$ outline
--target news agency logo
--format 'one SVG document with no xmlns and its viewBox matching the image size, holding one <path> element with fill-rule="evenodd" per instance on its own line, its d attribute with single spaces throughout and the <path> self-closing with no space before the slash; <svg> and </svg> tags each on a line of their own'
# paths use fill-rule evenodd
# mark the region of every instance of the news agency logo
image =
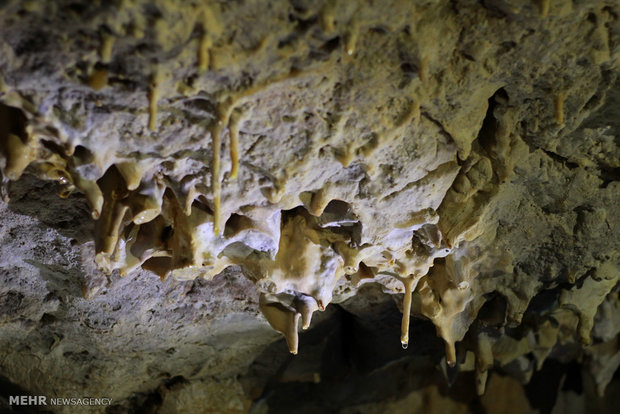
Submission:
<svg viewBox="0 0 620 414">
<path fill-rule="evenodd" d="M 100 406 L 111 405 L 112 399 L 108 398 L 80 397 L 64 398 L 60 397 L 56 398 L 48 398 L 45 396 L 40 396 L 20 395 L 18 396 L 9 396 L 9 405 L 22 406 Z"/>
<path fill-rule="evenodd" d="M 9 396 L 9 405 L 47 405 L 46 401 L 48 397 L 42 396 L 27 396 L 24 395 L 20 396 Z"/>
</svg>

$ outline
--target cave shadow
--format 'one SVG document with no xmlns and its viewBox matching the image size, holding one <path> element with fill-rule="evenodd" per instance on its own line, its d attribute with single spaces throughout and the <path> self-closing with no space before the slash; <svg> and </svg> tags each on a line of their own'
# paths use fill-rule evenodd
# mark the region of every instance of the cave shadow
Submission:
<svg viewBox="0 0 620 414">
<path fill-rule="evenodd" d="M 252 412 L 287 413 L 336 413 L 346 407 L 403 398 L 414 391 L 435 385 L 441 394 L 469 405 L 472 413 L 480 412 L 475 390 L 473 374 L 468 372 L 457 375 L 450 386 L 445 375 L 439 368 L 444 352 L 444 343 L 437 335 L 431 321 L 413 318 L 411 323 L 412 341 L 407 349 L 402 348 L 399 340 L 400 332 L 401 314 L 390 295 L 385 295 L 385 300 L 365 310 L 362 306 L 349 306 L 351 301 L 364 302 L 364 288 L 359 294 L 340 305 L 330 305 L 331 315 L 309 330 L 300 334 L 299 355 L 290 355 L 283 339 L 270 344 L 254 361 L 240 380 L 247 398 L 253 401 Z M 345 309 L 355 309 L 355 314 Z"/>
<path fill-rule="evenodd" d="M 51 414 L 52 411 L 47 410 L 42 406 L 35 406 L 37 405 L 28 406 L 10 405 L 10 396 L 33 396 L 32 393 L 11 382 L 9 379 L 0 374 L 0 413 L 7 414 Z"/>
<path fill-rule="evenodd" d="M 484 397 L 477 396 L 475 373 L 446 369 L 444 361 L 444 342 L 437 336 L 434 325 L 426 319 L 411 318 L 412 341 L 407 349 L 402 349 L 399 341 L 401 314 L 391 295 L 384 294 L 384 300 L 377 302 L 367 290 L 380 288 L 366 285 L 352 298 L 338 305 L 329 305 L 325 317 L 307 331 L 300 334 L 298 355 L 290 355 L 285 340 L 281 339 L 269 345 L 254 360 L 244 375 L 239 378 L 247 398 L 253 402 L 249 413 L 337 413 L 346 408 L 351 409 L 355 406 L 403 399 L 412 393 L 434 386 L 442 397 L 465 405 L 471 414 L 491 414 L 492 402 L 483 403 Z M 552 414 L 560 392 L 573 391 L 601 409 L 606 406 L 582 385 L 582 370 L 580 364 L 573 360 L 565 361 L 547 360 L 540 370 L 536 371 L 528 384 L 517 385 L 532 408 L 543 414 Z M 489 376 L 512 377 L 509 369 L 496 366 L 489 370 Z M 463 342 L 457 344 L 457 360 L 468 345 Z M 614 374 L 614 381 L 620 380 L 620 368 Z M 487 394 L 495 392 L 487 385 Z M 510 398 L 510 391 L 505 397 Z"/>
</svg>

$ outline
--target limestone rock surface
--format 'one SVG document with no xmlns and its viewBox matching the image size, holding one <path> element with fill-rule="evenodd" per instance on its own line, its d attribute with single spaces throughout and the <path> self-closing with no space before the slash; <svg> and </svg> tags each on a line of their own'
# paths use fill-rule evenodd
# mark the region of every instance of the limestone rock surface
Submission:
<svg viewBox="0 0 620 414">
<path fill-rule="evenodd" d="M 406 412 L 411 407 L 430 412 L 563 412 L 594 404 L 603 411 L 614 407 L 618 385 L 620 314 L 620 4 L 615 0 L 469 0 L 183 1 L 179 0 L 53 1 L 0 0 L 0 237 L 0 363 L 1 407 L 15 393 L 63 397 L 102 396 L 113 399 L 113 406 L 79 407 L 87 412 L 386 412 Z M 56 412 L 74 412 L 75 406 L 41 407 Z"/>
</svg>

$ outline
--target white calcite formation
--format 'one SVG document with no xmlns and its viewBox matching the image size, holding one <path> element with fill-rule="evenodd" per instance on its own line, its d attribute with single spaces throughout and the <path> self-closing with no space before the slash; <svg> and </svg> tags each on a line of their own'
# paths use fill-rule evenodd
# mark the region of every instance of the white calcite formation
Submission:
<svg viewBox="0 0 620 414">
<path fill-rule="evenodd" d="M 417 339 L 409 329 L 411 315 L 430 319 L 445 342 L 446 364 L 457 364 L 456 344 L 473 331 L 474 369 L 483 394 L 488 370 L 532 353 L 539 368 L 558 343 L 574 341 L 590 344 L 598 310 L 617 314 L 619 259 L 618 125 L 595 120 L 609 90 L 616 91 L 620 49 L 619 7 L 617 1 L 324 1 L 283 1 L 201 2 L 124 0 L 119 2 L 11 1 L 0 2 L 0 170 L 3 195 L 8 202 L 11 184 L 26 173 L 59 183 L 61 198 L 75 192 L 87 199 L 94 222 L 95 262 L 104 272 L 130 275 L 138 268 L 178 280 L 209 279 L 234 265 L 261 291 L 260 308 L 270 325 L 285 336 L 291 353 L 303 352 L 297 329 L 309 327 L 313 313 L 351 296 L 364 283 L 379 283 L 387 293 L 403 294 L 402 347 Z M 499 325 L 518 325 L 536 294 L 560 286 L 555 307 L 546 311 L 548 318 L 522 338 L 489 335 L 483 323 L 472 325 L 490 295 L 505 297 L 506 309 Z M 600 341 L 588 351 L 618 366 L 616 334 Z M 614 371 L 596 369 L 596 379 L 602 391 Z M 608 241 L 593 248 L 575 246 L 595 236 Z M 84 297 L 94 296 L 87 286 Z"/>
</svg>

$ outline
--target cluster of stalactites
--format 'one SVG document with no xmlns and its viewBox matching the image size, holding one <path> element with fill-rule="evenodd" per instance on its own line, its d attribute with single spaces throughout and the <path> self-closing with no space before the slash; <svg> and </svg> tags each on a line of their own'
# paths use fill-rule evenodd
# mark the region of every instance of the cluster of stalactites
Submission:
<svg viewBox="0 0 620 414">
<path fill-rule="evenodd" d="M 412 293 L 422 280 L 419 291 L 425 299 L 423 312 L 437 324 L 439 333 L 447 340 L 448 361 L 453 364 L 455 338 L 450 324 L 472 295 L 449 276 L 425 277 L 436 259 L 450 254 L 438 226 L 439 217 L 431 210 L 422 212 L 421 218 L 404 228 L 395 228 L 381 245 L 362 244 L 360 238 L 361 224 L 347 202 L 334 200 L 311 212 L 301 207 L 282 213 L 276 206 L 248 209 L 229 217 L 221 231 L 216 231 L 213 204 L 206 193 L 209 187 L 191 180 L 177 184 L 166 177 L 161 166 L 151 162 L 147 167 L 133 160 L 119 161 L 107 168 L 101 176 L 85 178 L 81 173 L 94 158 L 89 149 L 80 146 L 70 148 L 53 140 L 36 138 L 24 128 L 6 122 L 0 141 L 2 182 L 18 179 L 28 166 L 43 179 L 58 181 L 61 185 L 61 196 L 66 197 L 76 188 L 84 193 L 96 220 L 95 232 L 96 264 L 108 274 L 117 268 L 123 275 L 140 267 L 164 278 L 170 275 L 180 279 L 214 276 L 230 265 L 239 265 L 255 281 L 262 292 L 260 308 L 273 328 L 285 335 L 291 352 L 297 353 L 297 328 L 300 317 L 304 328 L 308 327 L 314 311 L 323 309 L 331 302 L 333 289 L 343 276 L 354 285 L 374 280 L 378 274 L 387 275 L 403 283 L 399 292 L 405 293 L 401 339 L 404 348 L 409 343 L 409 320 Z M 439 292 L 445 296 L 457 291 L 458 303 L 452 309 L 440 304 Z M 439 279 L 448 281 L 435 287 Z"/>
</svg>

